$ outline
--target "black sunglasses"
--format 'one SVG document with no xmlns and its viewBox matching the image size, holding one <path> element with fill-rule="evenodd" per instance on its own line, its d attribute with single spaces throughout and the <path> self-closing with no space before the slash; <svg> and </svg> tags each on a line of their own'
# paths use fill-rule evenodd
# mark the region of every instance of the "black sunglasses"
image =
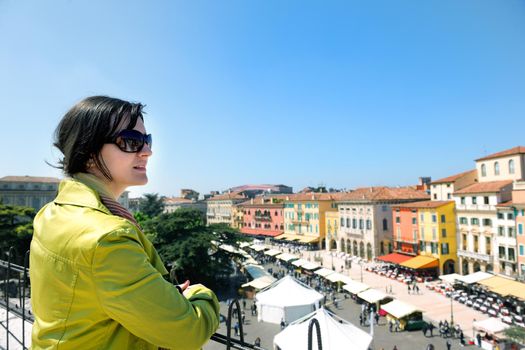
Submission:
<svg viewBox="0 0 525 350">
<path fill-rule="evenodd" d="M 133 153 L 140 152 L 143 148 L 146 143 L 151 149 L 152 145 L 152 138 L 151 134 L 143 134 L 136 130 L 132 130 L 126 129 L 121 131 L 115 136 L 109 140 L 109 143 L 112 143 L 118 146 L 121 151 L 128 153 Z"/>
</svg>

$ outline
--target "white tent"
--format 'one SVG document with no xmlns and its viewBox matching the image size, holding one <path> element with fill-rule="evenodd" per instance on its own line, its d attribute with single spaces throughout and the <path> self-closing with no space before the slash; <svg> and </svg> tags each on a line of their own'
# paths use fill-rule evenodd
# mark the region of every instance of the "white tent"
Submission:
<svg viewBox="0 0 525 350">
<path fill-rule="evenodd" d="M 370 288 L 368 285 L 355 281 L 352 280 L 347 282 L 346 283 L 343 287 L 345 290 L 352 294 L 357 294 Z"/>
<path fill-rule="evenodd" d="M 292 265 L 299 267 L 307 263 L 308 263 L 308 261 L 304 259 L 299 259 L 294 261 L 293 260 Z"/>
<path fill-rule="evenodd" d="M 324 268 L 322 268 L 314 272 L 316 274 L 325 277 L 331 274 L 335 273 L 336 272 L 330 269 Z"/>
<path fill-rule="evenodd" d="M 458 279 L 463 275 L 460 275 L 456 273 L 452 273 L 452 274 L 443 275 L 439 276 L 439 279 L 450 284 L 454 284 L 457 278 Z"/>
<path fill-rule="evenodd" d="M 411 314 L 415 312 L 419 312 L 421 311 L 414 306 L 403 302 L 398 300 L 394 300 L 389 303 L 382 305 L 381 308 L 382 309 L 389 314 L 398 319 L 402 318 Z"/>
<path fill-rule="evenodd" d="M 295 321 L 295 320 L 308 314 L 320 307 L 321 302 L 324 296 L 313 289 L 296 280 L 290 276 L 286 276 L 260 292 L 256 296 L 256 303 L 258 311 L 258 321 L 262 321 L 272 323 L 279 324 L 283 318 L 288 323 Z"/>
<path fill-rule="evenodd" d="M 274 256 L 279 259 L 284 261 L 289 262 L 292 260 L 297 260 L 298 258 L 298 256 L 288 253 L 284 253 Z"/>
<path fill-rule="evenodd" d="M 319 323 L 322 343 L 322 348 L 328 350 L 345 350 L 349 349 L 358 350 L 364 350 L 368 349 L 372 341 L 372 336 L 352 324 L 322 308 L 294 322 L 274 337 L 274 347 L 278 346 L 281 350 L 304 350 L 308 349 L 308 329 L 311 319 L 316 318 Z M 313 334 L 313 348 L 317 350 L 317 336 L 315 332 Z"/>
<path fill-rule="evenodd" d="M 314 270 L 320 267 L 321 266 L 316 263 L 312 262 L 307 262 L 300 267 L 306 270 Z"/>
<path fill-rule="evenodd" d="M 472 284 L 494 276 L 495 275 L 486 272 L 480 271 L 474 273 L 463 276 L 459 276 L 459 277 L 455 279 L 458 280 L 466 284 Z"/>
<path fill-rule="evenodd" d="M 272 249 L 265 251 L 264 254 L 270 256 L 275 256 L 281 254 L 281 251 L 275 249 Z"/>
<path fill-rule="evenodd" d="M 242 285 L 242 287 L 252 287 L 257 290 L 261 290 L 261 289 L 265 288 L 275 282 L 275 278 L 272 276 L 267 275 L 269 276 L 263 276 L 255 279 Z"/>
<path fill-rule="evenodd" d="M 367 289 L 367 290 L 360 292 L 357 296 L 362 299 L 369 303 L 373 304 L 378 302 L 384 299 L 388 298 L 392 299 L 391 297 L 381 291 L 380 291 L 376 289 Z"/>
<path fill-rule="evenodd" d="M 506 329 L 510 327 L 510 326 L 504 323 L 498 319 L 496 318 L 491 317 L 484 320 L 474 322 L 473 324 L 473 328 L 478 330 L 483 331 L 489 334 L 498 336 L 497 335 L 497 334 L 502 332 Z"/>
<path fill-rule="evenodd" d="M 249 247 L 258 252 L 263 251 L 270 248 L 266 247 L 268 246 L 258 244 L 254 244 Z"/>
</svg>

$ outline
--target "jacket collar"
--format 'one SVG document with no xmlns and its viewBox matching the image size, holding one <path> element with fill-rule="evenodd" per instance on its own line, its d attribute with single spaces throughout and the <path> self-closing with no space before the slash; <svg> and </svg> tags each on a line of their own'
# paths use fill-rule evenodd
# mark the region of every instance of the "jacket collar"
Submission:
<svg viewBox="0 0 525 350">
<path fill-rule="evenodd" d="M 105 188 L 104 184 L 93 175 L 84 173 L 80 174 L 75 174 L 73 178 L 69 178 L 62 180 L 59 186 L 58 194 L 54 201 L 57 204 L 65 204 L 91 208 L 111 215 L 111 212 L 101 203 L 99 194 L 108 195 L 109 191 Z"/>
</svg>

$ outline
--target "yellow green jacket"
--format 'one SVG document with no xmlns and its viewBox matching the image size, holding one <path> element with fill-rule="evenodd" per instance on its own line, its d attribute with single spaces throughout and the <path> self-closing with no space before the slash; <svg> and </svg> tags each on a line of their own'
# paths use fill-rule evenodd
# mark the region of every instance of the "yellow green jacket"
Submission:
<svg viewBox="0 0 525 350">
<path fill-rule="evenodd" d="M 156 349 L 160 347 L 172 349 L 199 349 L 203 346 L 218 327 L 219 304 L 213 292 L 202 285 L 193 285 L 181 295 L 175 287 L 163 278 L 167 271 L 152 244 L 138 228 L 127 220 L 113 215 L 101 203 L 97 192 L 92 188 L 96 181 L 86 175 L 82 180 L 68 179 L 61 182 L 56 199 L 40 210 L 34 221 L 34 231 L 30 255 L 31 298 L 35 320 L 32 332 L 32 349 Z"/>
</svg>

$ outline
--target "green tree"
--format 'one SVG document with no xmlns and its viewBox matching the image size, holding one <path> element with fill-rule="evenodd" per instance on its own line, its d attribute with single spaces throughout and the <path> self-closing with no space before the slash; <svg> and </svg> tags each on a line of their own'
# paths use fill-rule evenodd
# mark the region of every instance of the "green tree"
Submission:
<svg viewBox="0 0 525 350">
<path fill-rule="evenodd" d="M 145 223 L 145 233 L 155 237 L 153 241 L 163 260 L 171 269 L 179 282 L 189 279 L 193 283 L 204 283 L 211 286 L 215 286 L 223 279 L 228 277 L 233 271 L 232 255 L 217 247 L 224 243 L 234 245 L 244 239 L 238 231 L 226 225 L 216 225 L 206 226 L 202 212 L 198 210 L 181 208 L 172 213 L 161 214 Z"/>
<path fill-rule="evenodd" d="M 525 329 L 521 327 L 517 326 L 513 326 L 504 330 L 504 333 L 505 337 L 521 344 L 525 344 Z"/>
<path fill-rule="evenodd" d="M 164 204 L 164 197 L 160 196 L 156 193 L 149 193 L 144 195 L 140 202 L 139 207 L 139 211 L 148 217 L 153 218 L 161 214 L 164 210 L 165 205 Z"/>
<path fill-rule="evenodd" d="M 22 263 L 26 251 L 29 250 L 31 240 L 33 232 L 33 219 L 35 215 L 35 210 L 30 207 L 7 205 L 0 204 L 0 250 L 7 251 L 10 247 L 14 247 L 17 255 L 16 263 Z"/>
</svg>

